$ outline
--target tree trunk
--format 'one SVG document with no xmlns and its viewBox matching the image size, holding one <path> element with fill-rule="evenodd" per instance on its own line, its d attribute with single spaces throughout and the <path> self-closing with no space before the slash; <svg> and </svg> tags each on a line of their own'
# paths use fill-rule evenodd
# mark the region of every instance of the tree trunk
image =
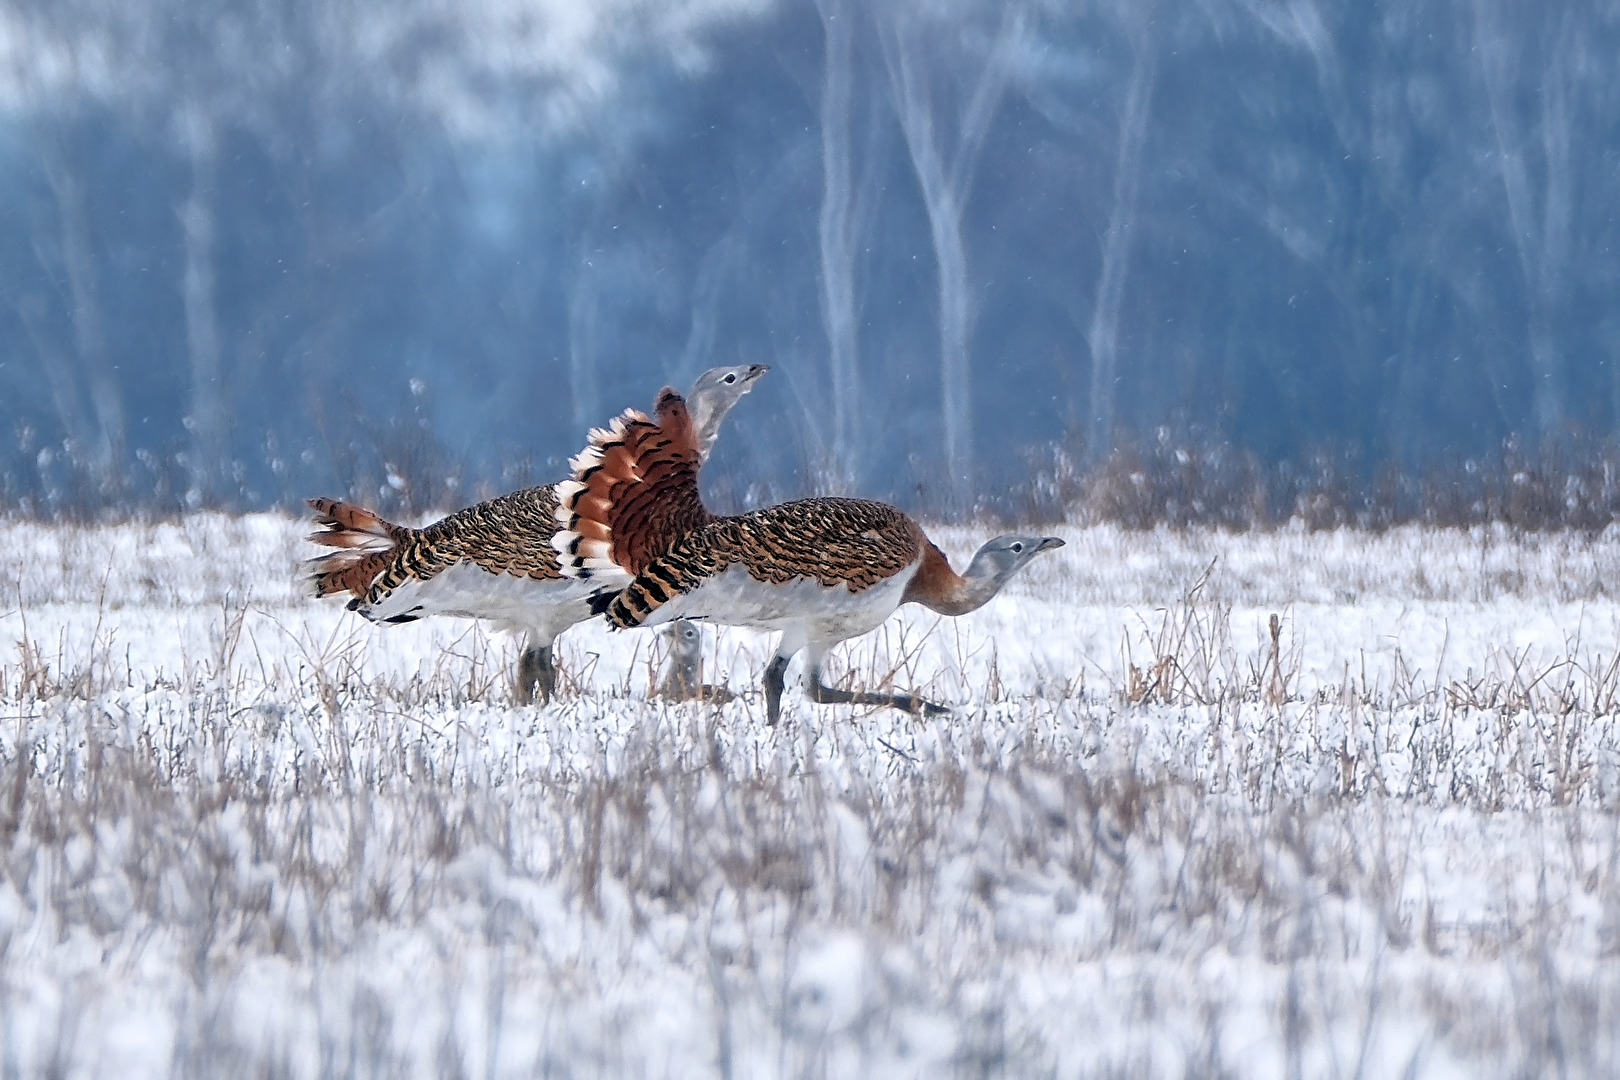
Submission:
<svg viewBox="0 0 1620 1080">
<path fill-rule="evenodd" d="M 88 392 L 95 426 L 83 423 L 80 430 L 69 433 L 79 442 L 80 463 L 103 496 L 115 496 L 121 489 L 126 427 L 121 393 L 107 351 L 93 245 L 90 234 L 86 190 L 77 172 L 65 161 L 55 161 L 47 166 L 47 176 L 57 207 L 62 268 L 67 279 L 74 347 Z M 59 377 L 53 375 L 53 395 L 60 395 Z M 60 378 L 75 382 L 66 372 Z M 77 400 L 77 386 L 70 391 Z"/>
<path fill-rule="evenodd" d="M 929 50 L 915 48 L 908 26 L 892 25 L 882 39 L 898 119 L 919 184 L 929 222 L 938 275 L 938 292 L 943 444 L 950 510 L 961 511 L 969 505 L 974 459 L 972 436 L 971 338 L 975 314 L 962 221 L 980 153 L 1006 87 L 1010 58 L 1023 27 L 1015 8 L 1008 7 L 998 35 L 960 112 L 953 146 L 947 151 L 938 127 L 925 73 L 918 72 L 919 54 Z"/>
<path fill-rule="evenodd" d="M 962 233 L 961 208 L 952 191 L 941 190 L 929 201 L 929 221 L 938 269 L 938 293 L 944 447 L 952 509 L 961 512 L 969 503 L 973 463 L 970 341 L 973 297 L 968 279 L 966 249 Z"/>
<path fill-rule="evenodd" d="M 971 433 L 971 364 L 969 354 L 973 299 L 967 275 L 965 243 L 962 234 L 961 203 L 949 182 L 941 156 L 932 136 L 934 124 L 931 107 L 925 96 L 909 95 L 904 106 L 902 124 L 925 205 L 936 262 L 944 463 L 947 473 L 947 490 L 952 511 L 966 507 L 973 456 Z"/>
<path fill-rule="evenodd" d="M 586 262 L 589 246 L 582 243 L 582 251 L 568 299 L 569 378 L 574 430 L 582 433 L 591 427 L 603 425 L 609 418 L 600 414 L 600 397 L 596 366 L 597 358 L 597 339 L 596 324 L 599 309 L 593 268 Z"/>
<path fill-rule="evenodd" d="M 191 439 L 187 465 L 191 480 L 185 499 L 190 507 L 217 504 L 221 496 L 229 448 L 227 438 L 227 396 L 222 369 L 215 292 L 216 136 L 211 119 L 195 109 L 187 119 L 185 132 L 191 167 L 191 188 L 178 213 L 182 234 L 184 259 L 182 294 L 192 384 L 190 409 L 187 421 Z"/>
<path fill-rule="evenodd" d="M 92 438 L 92 429 L 83 409 L 78 381 L 74 377 L 74 365 L 71 358 L 64 355 L 54 344 L 45 319 L 46 304 L 37 294 L 28 294 L 18 300 L 16 306 L 20 320 L 34 347 L 49 387 L 52 404 L 65 439 L 80 451 Z"/>
<path fill-rule="evenodd" d="M 857 307 L 855 290 L 856 230 L 852 184 L 851 118 L 853 91 L 853 17 L 843 0 L 817 0 L 825 35 L 824 68 L 820 108 L 822 159 L 824 185 L 818 223 L 822 319 L 828 347 L 832 403 L 831 476 L 826 478 L 833 493 L 842 494 L 855 489 L 861 449 L 858 443 L 860 432 Z"/>
<path fill-rule="evenodd" d="M 1092 465 L 1104 460 L 1112 449 L 1115 421 L 1118 331 L 1135 221 L 1142 154 L 1149 117 L 1157 60 L 1148 27 L 1144 26 L 1138 38 L 1120 122 L 1112 207 L 1102 249 L 1102 260 L 1091 321 L 1087 336 L 1091 358 L 1090 385 L 1090 419 L 1086 454 Z"/>
<path fill-rule="evenodd" d="M 1527 338 L 1533 424 L 1542 439 L 1554 434 L 1564 414 L 1562 366 L 1553 326 L 1563 297 L 1562 280 L 1568 255 L 1572 217 L 1569 120 L 1564 88 L 1566 73 L 1558 61 L 1569 36 L 1567 27 L 1536 82 L 1541 100 L 1541 137 L 1544 171 L 1541 214 L 1536 214 L 1534 188 L 1523 137 L 1514 119 L 1511 102 L 1515 72 L 1506 53 L 1512 46 L 1509 38 L 1494 22 L 1489 0 L 1476 0 L 1476 53 L 1496 143 L 1496 161 L 1508 212 L 1508 226 L 1520 264 L 1527 295 L 1528 317 Z"/>
</svg>

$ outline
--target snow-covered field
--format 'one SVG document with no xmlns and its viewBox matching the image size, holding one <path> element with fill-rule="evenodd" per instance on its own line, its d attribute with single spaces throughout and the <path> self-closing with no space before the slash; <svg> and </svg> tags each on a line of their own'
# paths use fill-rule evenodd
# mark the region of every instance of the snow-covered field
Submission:
<svg viewBox="0 0 1620 1080">
<path fill-rule="evenodd" d="M 748 694 L 721 707 L 654 700 L 660 638 L 579 627 L 561 641 L 563 699 L 546 709 L 512 704 L 513 640 L 454 620 L 380 629 L 300 594 L 293 580 L 304 525 L 286 518 L 197 516 L 178 525 L 85 528 L 0 522 L 0 1076 L 526 1076 L 1561 1077 L 1620 1075 L 1620 624 L 1615 540 L 1466 533 L 1182 535 L 1075 529 L 988 608 L 957 621 L 914 610 L 834 654 L 830 674 L 854 684 L 917 687 L 960 708 L 942 720 L 787 700 L 781 727 L 766 728 L 756 686 L 769 642 L 745 631 L 707 631 L 708 677 Z M 956 560 L 971 552 L 983 530 L 934 530 Z"/>
</svg>

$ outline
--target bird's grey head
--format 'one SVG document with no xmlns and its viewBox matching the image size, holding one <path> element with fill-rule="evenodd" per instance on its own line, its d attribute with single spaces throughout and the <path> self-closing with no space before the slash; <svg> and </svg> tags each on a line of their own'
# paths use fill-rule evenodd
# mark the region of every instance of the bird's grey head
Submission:
<svg viewBox="0 0 1620 1080">
<path fill-rule="evenodd" d="M 769 369 L 768 365 L 755 364 L 711 368 L 697 377 L 685 398 L 699 442 L 701 456 L 706 459 L 719 433 L 723 420 L 732 407 L 751 390 L 755 381 Z"/>
<path fill-rule="evenodd" d="M 695 662 L 701 651 L 702 638 L 701 631 L 697 623 L 686 619 L 676 619 L 671 624 L 667 634 L 671 660 L 676 663 L 687 662 Z"/>
<path fill-rule="evenodd" d="M 976 553 L 964 577 L 993 579 L 998 587 L 1041 552 L 1065 546 L 1061 538 L 1007 534 L 993 538 L 982 545 Z"/>
</svg>

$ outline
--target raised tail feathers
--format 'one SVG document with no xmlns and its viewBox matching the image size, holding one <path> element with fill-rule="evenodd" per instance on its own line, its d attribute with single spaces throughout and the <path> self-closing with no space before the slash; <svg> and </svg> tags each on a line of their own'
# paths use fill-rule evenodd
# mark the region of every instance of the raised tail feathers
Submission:
<svg viewBox="0 0 1620 1080">
<path fill-rule="evenodd" d="M 356 505 L 332 499 L 315 498 L 308 501 L 322 530 L 308 535 L 307 540 L 318 545 L 338 549 L 305 562 L 310 589 L 317 598 L 346 593 L 352 594 L 351 608 L 363 600 L 375 579 L 385 568 L 395 546 L 411 535 L 412 530 L 386 521 L 374 513 Z"/>
<path fill-rule="evenodd" d="M 604 429 L 592 429 L 587 447 L 569 463 L 573 478 L 558 485 L 557 532 L 552 539 L 563 576 L 584 579 L 614 573 L 638 574 L 682 534 L 709 519 L 698 494 L 697 475 L 702 460 L 699 442 L 683 398 L 668 387 L 658 396 L 656 421 L 635 409 L 627 409 Z"/>
<path fill-rule="evenodd" d="M 634 409 L 626 409 L 605 428 L 594 428 L 589 432 L 587 446 L 568 463 L 572 478 L 556 485 L 557 501 L 556 520 L 558 528 L 551 541 L 558 554 L 562 576 L 589 579 L 597 573 L 618 566 L 613 557 L 612 507 L 614 489 L 641 480 L 639 461 L 642 443 L 657 435 L 658 427 L 646 414 Z"/>
<path fill-rule="evenodd" d="M 324 531 L 307 536 L 311 542 L 334 547 L 387 547 L 411 534 L 412 530 L 386 521 L 373 512 L 353 504 L 327 498 L 313 498 L 306 501 L 315 512 L 316 523 L 322 526 Z"/>
</svg>

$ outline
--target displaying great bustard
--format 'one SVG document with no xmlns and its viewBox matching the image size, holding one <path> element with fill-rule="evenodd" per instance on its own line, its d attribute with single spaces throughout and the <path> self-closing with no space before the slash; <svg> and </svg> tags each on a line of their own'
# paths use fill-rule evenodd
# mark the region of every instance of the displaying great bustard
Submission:
<svg viewBox="0 0 1620 1080">
<path fill-rule="evenodd" d="M 545 485 L 519 491 L 469 507 L 430 525 L 414 529 L 387 522 L 367 509 L 332 499 L 309 500 L 323 529 L 308 540 L 338 550 L 308 561 L 309 579 L 316 596 L 350 594 L 348 608 L 377 623 L 401 623 L 436 614 L 486 619 L 527 635 L 518 670 L 518 693 L 523 700 L 549 700 L 556 689 L 552 643 L 562 631 L 590 617 L 589 594 L 603 585 L 562 576 L 552 539 L 556 529 L 557 485 Z M 715 442 L 726 414 L 768 368 L 764 364 L 711 368 L 695 380 L 688 399 L 693 477 Z"/>
<path fill-rule="evenodd" d="M 960 575 L 918 525 L 894 506 L 843 497 L 800 500 L 731 517 L 716 517 L 701 506 L 692 471 L 681 463 L 687 441 L 677 411 L 666 426 L 616 424 L 612 430 L 592 432 L 592 445 L 575 459 L 575 480 L 559 485 L 557 548 L 564 574 L 595 582 L 602 591 L 595 602 L 615 628 L 653 625 L 684 617 L 782 632 L 764 677 L 768 723 L 777 723 L 786 667 L 795 653 L 808 651 L 802 682 L 812 702 L 893 706 L 913 713 L 944 711 L 917 695 L 839 690 L 822 682 L 822 661 L 833 645 L 874 629 L 903 603 L 915 602 L 946 615 L 962 615 L 983 605 L 1037 554 L 1063 545 L 1057 537 L 1002 535 L 985 543 Z M 627 573 L 635 576 L 622 590 L 615 584 Z M 671 527 L 671 517 L 687 523 L 684 529 Z"/>
</svg>

